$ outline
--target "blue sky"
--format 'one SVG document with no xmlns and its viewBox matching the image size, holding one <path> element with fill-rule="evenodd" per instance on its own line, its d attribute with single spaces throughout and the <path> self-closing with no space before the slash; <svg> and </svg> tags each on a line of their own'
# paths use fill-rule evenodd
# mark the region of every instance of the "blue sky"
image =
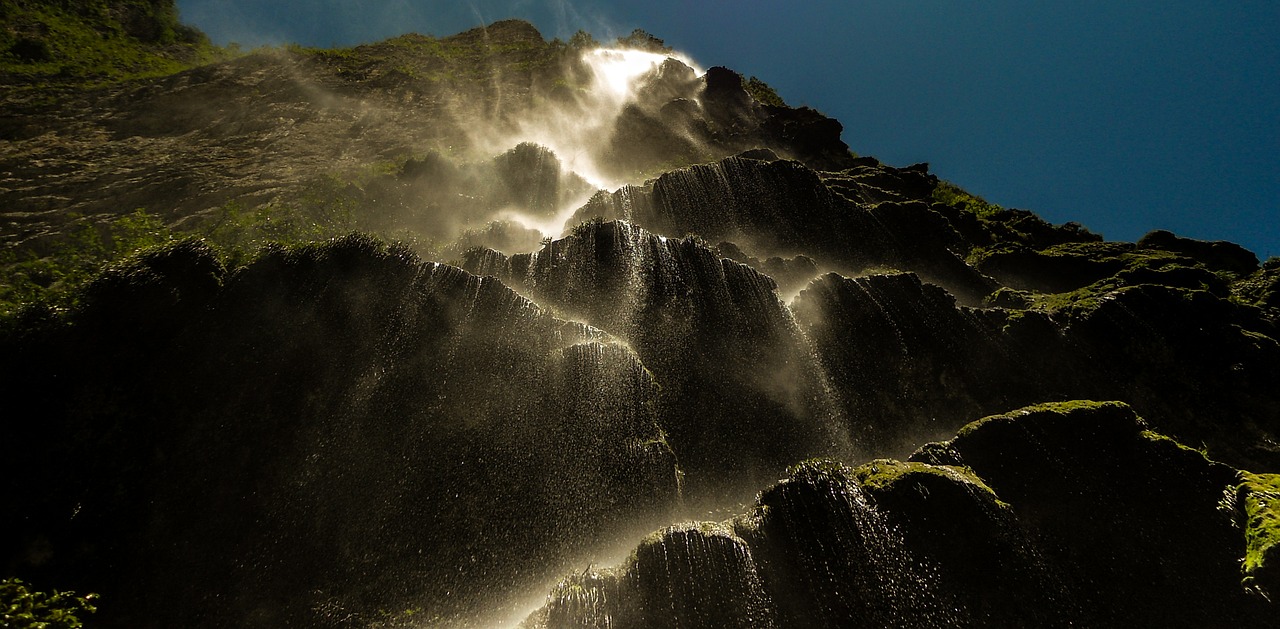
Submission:
<svg viewBox="0 0 1280 629">
<path fill-rule="evenodd" d="M 1113 240 L 1135 240 L 1151 229 L 1167 229 L 1188 237 L 1237 241 L 1264 258 L 1280 254 L 1280 4 L 1273 0 L 1218 2 L 1167 0 L 1040 2 L 1004 0 L 810 0 L 785 4 L 779 0 L 689 1 L 502 0 L 462 2 L 415 0 L 177 0 L 184 20 L 205 30 L 217 43 L 257 44 L 291 42 L 323 46 L 370 42 L 410 31 L 443 36 L 511 16 L 530 20 L 548 37 L 566 38 L 581 27 L 603 40 L 643 27 L 706 67 L 720 64 L 767 81 L 792 105 L 809 105 L 843 122 L 845 141 L 857 152 L 899 166 L 927 160 L 936 174 L 996 203 L 1031 210 L 1056 223 L 1075 220 Z"/>
</svg>

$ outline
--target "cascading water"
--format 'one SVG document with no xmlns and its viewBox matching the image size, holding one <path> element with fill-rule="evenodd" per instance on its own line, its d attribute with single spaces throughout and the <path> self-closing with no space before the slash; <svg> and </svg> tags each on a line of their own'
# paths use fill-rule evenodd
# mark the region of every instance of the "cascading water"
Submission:
<svg viewBox="0 0 1280 629">
<path fill-rule="evenodd" d="M 617 629 L 726 627 L 755 628 L 867 626 L 890 627 L 953 626 L 958 619 L 937 593 L 931 566 L 909 551 L 897 526 L 877 508 L 849 469 L 833 463 L 808 463 L 795 468 L 791 477 L 764 491 L 752 513 L 724 523 L 689 523 L 662 529 L 641 542 L 628 560 L 618 567 L 570 576 L 553 589 L 543 609 L 528 618 L 526 629 L 588 627 Z"/>
<path fill-rule="evenodd" d="M 490 137 L 480 132 L 472 142 L 482 150 L 493 152 L 524 143 L 531 143 L 548 149 L 556 155 L 565 174 L 582 177 L 597 188 L 613 189 L 625 183 L 605 163 L 609 158 L 606 141 L 615 133 L 615 127 L 625 108 L 635 101 L 644 78 L 654 72 L 670 59 L 689 67 L 696 76 L 703 73 L 689 58 L 677 53 L 658 53 L 636 49 L 596 48 L 583 51 L 580 62 L 587 72 L 586 81 L 564 98 L 546 100 L 515 120 L 515 131 Z M 565 223 L 591 195 L 587 193 L 564 201 L 554 216 L 537 216 L 520 207 L 507 208 L 500 217 L 541 231 L 548 236 L 559 236 Z"/>
<path fill-rule="evenodd" d="M 228 270 L 210 245 L 185 239 L 105 270 L 66 313 L 37 306 L 0 326 L 0 397 L 42 413 L 4 422 L 9 503 L 4 522 L 19 529 L 1 559 L 85 591 L 103 589 L 105 626 L 490 627 L 497 618 L 530 627 L 1261 626 L 1275 614 L 1239 587 L 1241 535 L 1217 508 L 1236 471 L 1153 433 L 1123 404 L 1068 403 L 962 423 L 1017 404 L 1093 395 L 1124 396 L 1167 414 L 1185 406 L 1184 434 L 1213 436 L 1223 424 L 1266 435 L 1274 423 L 1274 332 L 1242 295 L 1267 289 L 1261 273 L 1241 295 L 1213 270 L 1223 249 L 1172 276 L 1196 249 L 1164 251 L 1150 269 L 1128 268 L 1103 295 L 1052 308 L 1042 295 L 1005 290 L 991 296 L 1002 308 L 971 308 L 995 286 L 962 259 L 978 247 L 1012 262 L 1062 253 L 1089 262 L 1096 247 L 1077 230 L 1034 224 L 1026 212 L 979 214 L 933 197 L 938 181 L 921 166 L 897 169 L 849 155 L 835 123 L 814 112 L 756 101 L 764 87 L 721 67 L 701 72 L 661 54 L 630 50 L 580 51 L 543 41 L 529 25 L 511 24 L 451 41 L 413 36 L 389 44 L 294 64 L 389 108 L 426 97 L 495 124 L 471 128 L 484 155 L 444 146 L 334 192 L 374 218 L 382 237 L 399 226 L 449 245 L 432 255 L 463 262 L 468 272 L 362 236 L 269 249 Z M 924 438 L 959 435 L 900 461 L 876 460 L 851 470 L 832 458 L 908 453 Z M 215 74 L 233 78 L 275 63 L 264 57 L 219 64 Z M 1132 265 L 1145 256 L 1141 243 L 1115 248 Z M 375 145 L 382 158 L 429 141 Z M 226 80 L 220 88 L 244 95 L 259 83 Z M 594 189 L 668 173 L 609 193 Z M 473 91 L 460 84 L 482 73 L 490 80 Z M 1137 285 L 1154 277 L 1186 287 Z M 581 206 L 560 238 L 566 212 Z"/>
<path fill-rule="evenodd" d="M 689 479 L 689 488 L 699 499 L 724 496 L 772 481 L 791 461 L 812 455 L 849 455 L 848 428 L 808 344 L 786 306 L 778 298 L 774 281 L 744 265 L 721 258 L 692 238 L 665 238 L 621 221 L 584 223 L 564 238 L 547 243 L 539 252 L 508 257 L 491 252 L 471 251 L 464 265 L 475 273 L 491 273 L 567 317 L 583 320 L 624 340 L 639 355 L 661 386 L 661 417 Z M 740 478 L 726 482 L 711 470 L 736 469 Z"/>
</svg>

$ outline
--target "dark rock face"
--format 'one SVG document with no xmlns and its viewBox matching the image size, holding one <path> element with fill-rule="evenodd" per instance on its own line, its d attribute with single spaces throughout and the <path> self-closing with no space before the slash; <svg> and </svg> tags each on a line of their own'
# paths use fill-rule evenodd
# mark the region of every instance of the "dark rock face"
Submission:
<svg viewBox="0 0 1280 629">
<path fill-rule="evenodd" d="M 1044 398 L 1046 388 L 1037 379 L 1048 374 L 1027 368 L 1017 369 L 1042 335 L 1057 341 L 1057 332 L 1049 321 L 1031 316 L 1006 332 L 1000 319 L 985 311 L 958 307 L 949 293 L 910 274 L 876 275 L 852 280 L 831 273 L 814 281 L 795 298 L 792 307 L 828 375 L 850 420 L 855 439 L 864 452 L 906 454 L 923 440 L 944 438 L 972 417 Z"/>
<path fill-rule="evenodd" d="M 264 52 L 163 77 L 88 89 L 0 91 L 3 263 L 52 293 L 66 273 L 40 259 L 77 235 L 118 253 L 133 249 L 104 219 L 145 206 L 181 233 L 244 236 L 215 247 L 193 237 L 124 257 L 81 287 L 0 318 L 0 437 L 6 508 L 0 515 L 0 574 L 103 595 L 103 627 L 492 626 L 565 573 L 527 627 L 1269 626 L 1280 581 L 1280 453 L 1280 260 L 1263 262 L 1238 246 L 1153 232 L 1136 243 L 1107 242 L 1078 224 L 1051 225 L 1028 211 L 997 207 L 929 174 L 927 163 L 898 168 L 848 153 L 839 123 L 807 108 L 787 108 L 768 86 L 719 67 L 702 76 L 673 58 L 654 66 L 625 100 L 600 99 L 582 43 L 548 42 L 528 23 L 508 20 L 446 38 L 409 35 L 349 50 Z M 556 152 L 525 140 L 531 119 L 582 122 L 605 100 L 610 107 L 585 144 Z M 111 17 L 139 38 L 171 38 L 167 0 L 108 4 L 146 9 Z M 320 239 L 355 228 L 411 240 L 451 267 L 363 235 L 250 251 L 263 238 Z M 580 568 L 622 544 L 636 551 L 615 569 Z M 259 210 L 306 205 L 308 212 L 266 214 L 258 235 L 235 232 Z M 33 40 L 8 47 L 21 63 L 37 63 L 46 52 Z M 725 522 L 667 525 L 692 514 L 745 512 Z M 648 52 L 671 53 L 640 30 L 627 40 Z M 597 192 L 590 177 L 647 183 Z M 0 314 L 25 294 L 0 285 Z M 553 226 L 579 206 L 566 234 Z M 286 221 L 329 230 L 289 232 Z"/>
<path fill-rule="evenodd" d="M 233 200 L 248 208 L 303 199 L 318 175 L 358 181 L 367 166 L 383 168 L 435 152 L 437 161 L 485 161 L 509 145 L 483 155 L 490 137 L 516 136 L 529 112 L 553 102 L 571 119 L 592 115 L 573 96 L 591 80 L 578 50 L 547 41 L 527 22 L 507 20 L 441 39 L 412 34 L 340 51 L 267 51 L 158 78 L 58 94 L 53 98 L 32 98 L 30 92 L 3 93 L 0 137 L 13 143 L 0 162 L 9 182 L 0 193 L 0 220 L 11 226 L 0 233 L 0 245 L 44 251 L 64 234 L 72 212 L 99 222 L 142 207 L 173 224 L 197 221 Z M 670 59 L 643 81 L 637 97 L 595 144 L 584 148 L 596 156 L 604 173 L 629 181 L 666 168 L 716 159 L 762 145 L 820 168 L 838 168 L 850 158 L 838 123 L 811 110 L 761 106 L 738 87 L 743 124 L 720 125 L 721 102 L 688 67 Z M 444 221 L 433 201 L 502 196 L 541 215 L 557 193 L 549 181 L 551 161 L 529 149 L 515 149 L 496 165 L 509 190 L 476 189 L 450 179 L 463 195 L 446 196 L 414 177 L 380 178 L 356 196 L 369 230 L 411 228 L 443 241 L 461 231 Z M 146 14 L 172 19 L 172 4 L 167 5 Z M 423 191 L 440 195 L 413 203 L 409 199 Z M 39 56 L 41 51 L 28 45 L 17 53 Z M 560 181 L 560 193 L 582 182 Z M 524 172 L 531 159 L 548 163 Z M 141 17 L 137 28 L 155 30 Z M 462 227 L 477 228 L 492 217 Z"/>
<path fill-rule="evenodd" d="M 908 274 L 850 279 L 830 274 L 816 280 L 793 300 L 792 308 L 841 401 L 856 441 L 873 453 L 903 453 L 925 438 L 938 438 L 958 428 L 967 418 L 1041 400 L 1111 398 L 1124 400 L 1158 421 L 1159 429 L 1186 442 L 1209 444 L 1216 455 L 1236 464 L 1271 469 L 1275 455 L 1265 447 L 1280 429 L 1280 413 L 1272 388 L 1280 347 L 1259 331 L 1268 329 L 1255 315 L 1207 292 L 1150 285 L 1123 287 L 1058 313 L 972 309 L 956 305 L 949 294 Z"/>
<path fill-rule="evenodd" d="M 842 125 L 811 109 L 761 104 L 745 90 L 742 75 L 723 67 L 711 67 L 699 81 L 688 67 L 670 58 L 639 83 L 637 102 L 626 109 L 618 121 L 607 144 L 606 162 L 613 175 L 622 177 L 655 164 L 670 164 L 673 157 L 684 157 L 684 163 L 696 163 L 749 150 L 765 148 L 816 169 L 837 170 L 849 167 L 853 162 L 848 146 L 840 139 Z"/>
<path fill-rule="evenodd" d="M 652 535 L 641 543 L 623 569 L 603 572 L 589 571 L 565 579 L 555 587 L 546 605 L 523 623 L 521 627 L 652 627 L 671 628 L 700 627 L 769 628 L 778 626 L 748 546 L 729 526 L 705 524 L 669 527 Z"/>
<path fill-rule="evenodd" d="M 693 239 L 665 239 L 621 221 L 587 223 L 535 253 L 507 257 L 492 251 L 472 250 L 463 265 L 475 274 L 496 276 L 531 297 L 621 338 L 638 353 L 661 387 L 662 416 L 692 491 L 725 491 L 748 478 L 769 479 L 798 457 L 842 450 L 846 429 L 822 391 L 822 378 L 809 355 L 807 344 L 776 294 L 773 281 L 743 265 L 723 259 Z M 733 470 L 726 478 L 718 473 Z"/>
<path fill-rule="evenodd" d="M 912 627 L 949 626 L 1264 626 L 1271 612 L 1266 600 L 1248 595 L 1238 584 L 1243 537 L 1219 507 L 1224 490 L 1236 484 L 1236 471 L 1151 432 L 1125 404 L 1076 402 L 1032 407 L 973 423 L 950 442 L 930 445 L 912 457 L 916 462 L 874 461 L 853 470 L 832 462 L 808 462 L 794 468 L 789 478 L 762 492 L 754 512 L 722 524 L 691 524 L 654 534 L 620 569 L 568 578 L 552 592 L 546 607 L 526 621 L 527 627 L 743 626 L 716 622 L 750 615 L 757 626 L 800 627 L 893 626 Z M 683 590 L 650 605 L 653 591 L 671 592 L 643 581 L 643 575 L 677 575 Z M 703 613 L 727 594 L 738 604 L 711 621 Z M 640 622 L 628 614 L 637 607 L 650 614 Z M 679 560 L 678 572 L 663 566 L 672 558 Z"/>
<path fill-rule="evenodd" d="M 753 252 L 807 255 L 823 266 L 854 274 L 868 268 L 910 268 L 949 288 L 964 299 L 975 302 L 996 288 L 996 284 L 964 263 L 960 258 L 967 246 L 943 215 L 933 211 L 921 198 L 929 191 L 924 176 L 914 171 L 882 175 L 889 180 L 915 180 L 915 188 L 907 186 L 891 200 L 875 184 L 883 169 L 858 165 L 840 177 L 840 187 L 829 186 L 815 171 L 792 161 L 766 161 L 740 156 L 713 163 L 672 171 L 641 187 L 629 186 L 609 194 L 598 194 L 577 213 L 571 223 L 596 218 L 628 220 L 657 233 L 673 236 L 693 233 L 712 241 L 729 240 Z"/>
<path fill-rule="evenodd" d="M 727 241 L 718 244 L 715 248 L 716 255 L 739 262 L 758 270 L 772 278 L 778 284 L 778 293 L 783 296 L 795 293 L 819 275 L 819 267 L 815 260 L 805 255 L 799 255 L 788 258 L 774 256 L 763 260 L 747 254 L 735 244 Z"/>
<path fill-rule="evenodd" d="M 1136 243 L 1140 247 L 1165 250 L 1188 256 L 1200 262 L 1211 270 L 1221 270 L 1237 275 L 1248 275 L 1258 269 L 1258 259 L 1253 253 L 1236 244 L 1224 241 L 1206 242 L 1179 237 L 1165 230 L 1157 230 L 1147 234 Z"/>
<path fill-rule="evenodd" d="M 5 342 L 3 395 L 43 401 L 25 423 L 6 422 L 3 441 L 12 444 L 62 444 L 58 449 L 26 447 L 4 462 L 6 478 L 20 478 L 24 469 L 49 469 L 41 484 L 10 491 L 5 526 L 21 544 L 3 557 L 8 570 L 76 576 L 67 585 L 100 591 L 114 601 L 103 622 L 144 627 L 156 619 L 181 617 L 191 626 L 343 625 L 375 608 L 422 607 L 440 615 L 475 614 L 484 597 L 500 597 L 549 577 L 573 553 L 607 540 L 611 525 L 665 513 L 679 498 L 679 472 L 655 415 L 657 386 L 636 356 L 596 329 L 553 318 L 497 282 L 352 238 L 328 245 L 274 252 L 232 275 L 224 273 L 206 248 L 188 243 L 104 275 L 68 326 Z"/>
<path fill-rule="evenodd" d="M 1159 625 L 1164 626 L 1254 625 L 1259 607 L 1240 586 L 1241 533 L 1218 508 L 1225 487 L 1236 484 L 1236 470 L 1206 460 L 1201 454 L 1146 431 L 1146 425 L 1130 408 L 1119 404 L 1073 403 L 1030 408 L 983 420 L 965 428 L 942 449 L 925 449 L 913 459 L 962 463 L 975 471 L 1032 531 L 1046 558 L 1061 568 L 1094 625 L 1105 626 Z"/>
</svg>

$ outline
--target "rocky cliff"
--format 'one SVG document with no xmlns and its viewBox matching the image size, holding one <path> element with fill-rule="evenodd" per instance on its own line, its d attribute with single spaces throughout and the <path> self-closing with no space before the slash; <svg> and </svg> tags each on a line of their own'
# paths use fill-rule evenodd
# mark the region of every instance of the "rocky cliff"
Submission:
<svg viewBox="0 0 1280 629">
<path fill-rule="evenodd" d="M 849 152 L 837 121 L 784 103 L 762 82 L 720 67 L 703 71 L 643 31 L 610 46 L 584 36 L 548 42 L 526 22 L 506 21 L 445 38 L 410 35 L 344 50 L 288 49 L 179 56 L 198 34 L 132 28 L 126 4 L 164 18 L 171 3 L 110 3 L 78 13 L 57 3 L 1 3 L 10 16 L 0 123 L 3 301 L 0 317 L 1 474 L 7 499 L 0 553 L 6 576 L 103 595 L 97 622 L 109 627 L 220 626 L 836 627 L 853 626 L 1265 626 L 1274 613 L 1280 418 L 1279 265 L 1230 243 L 1197 241 L 1158 230 L 1132 244 L 987 203 L 915 165 L 899 168 Z M 53 35 L 72 27 L 109 29 L 110 39 L 178 65 L 142 72 L 41 74 L 51 59 L 79 68 Z"/>
</svg>

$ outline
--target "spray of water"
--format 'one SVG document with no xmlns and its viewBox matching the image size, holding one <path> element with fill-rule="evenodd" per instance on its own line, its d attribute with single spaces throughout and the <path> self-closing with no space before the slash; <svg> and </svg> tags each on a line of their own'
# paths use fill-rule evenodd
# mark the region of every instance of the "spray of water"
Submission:
<svg viewBox="0 0 1280 629">
<path fill-rule="evenodd" d="M 635 102 L 644 79 L 656 71 L 670 58 L 680 62 L 701 76 L 704 72 L 692 59 L 677 53 L 666 54 L 634 49 L 610 48 L 595 48 L 583 51 L 580 61 L 588 71 L 587 82 L 573 89 L 565 98 L 548 99 L 538 103 L 517 119 L 512 131 L 495 133 L 489 128 L 477 129 L 471 138 L 471 144 L 483 154 L 493 155 L 522 143 L 533 143 L 550 149 L 559 159 L 565 176 L 578 175 L 598 189 L 615 189 L 629 182 L 609 173 L 609 169 L 603 164 L 602 147 L 613 133 L 618 120 L 627 106 Z M 561 235 L 565 222 L 591 197 L 590 192 L 568 200 L 554 216 L 532 216 L 516 207 L 504 209 L 497 218 L 538 230 L 551 237 Z"/>
</svg>

